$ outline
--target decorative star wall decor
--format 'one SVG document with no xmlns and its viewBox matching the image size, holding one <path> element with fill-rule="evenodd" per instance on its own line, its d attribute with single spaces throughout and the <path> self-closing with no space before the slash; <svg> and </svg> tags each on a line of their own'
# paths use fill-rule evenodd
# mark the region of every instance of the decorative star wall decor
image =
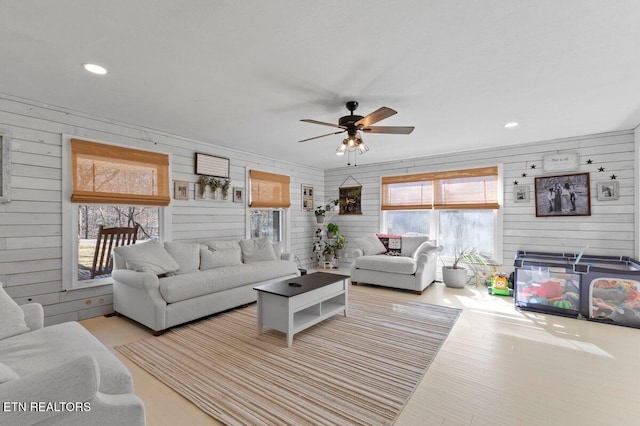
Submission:
<svg viewBox="0 0 640 426">
<path fill-rule="evenodd" d="M 536 164 L 533 164 L 529 167 L 532 169 L 536 169 Z"/>
<path fill-rule="evenodd" d="M 522 173 L 522 176 L 523 178 L 528 176 L 527 175 L 526 173 Z"/>
<path fill-rule="evenodd" d="M 514 181 L 513 184 L 514 185 L 518 185 L 518 181 Z"/>
<path fill-rule="evenodd" d="M 614 174 L 610 176 L 611 180 L 616 180 L 617 176 Z"/>
<path fill-rule="evenodd" d="M 590 165 L 591 164 L 594 162 L 590 159 L 589 158 L 586 162 L 586 164 Z"/>
<path fill-rule="evenodd" d="M 605 171 L 604 167 L 601 167 L 597 170 L 600 172 L 604 172 Z"/>
</svg>

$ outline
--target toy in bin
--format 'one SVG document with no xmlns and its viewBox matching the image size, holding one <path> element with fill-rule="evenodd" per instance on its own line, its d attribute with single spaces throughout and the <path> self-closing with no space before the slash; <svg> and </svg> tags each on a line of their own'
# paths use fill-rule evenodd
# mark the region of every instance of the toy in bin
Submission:
<svg viewBox="0 0 640 426">
<path fill-rule="evenodd" d="M 496 276 L 492 276 L 490 280 L 490 284 L 488 288 L 490 294 L 494 295 L 509 296 L 513 296 L 513 289 L 509 288 L 509 283 L 507 278 L 502 272 Z"/>
</svg>

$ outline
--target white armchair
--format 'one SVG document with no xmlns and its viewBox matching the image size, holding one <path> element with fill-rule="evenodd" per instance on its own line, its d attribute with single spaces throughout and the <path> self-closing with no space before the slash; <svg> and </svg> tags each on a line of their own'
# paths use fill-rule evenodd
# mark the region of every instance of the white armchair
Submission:
<svg viewBox="0 0 640 426">
<path fill-rule="evenodd" d="M 351 267 L 351 284 L 363 283 L 374 284 L 388 287 L 411 290 L 418 294 L 436 280 L 437 257 L 442 247 L 424 237 L 402 237 L 401 252 L 396 256 L 390 256 L 386 254 L 386 249 L 375 235 L 353 241 L 357 248 L 351 249 L 351 256 L 356 258 Z"/>
</svg>

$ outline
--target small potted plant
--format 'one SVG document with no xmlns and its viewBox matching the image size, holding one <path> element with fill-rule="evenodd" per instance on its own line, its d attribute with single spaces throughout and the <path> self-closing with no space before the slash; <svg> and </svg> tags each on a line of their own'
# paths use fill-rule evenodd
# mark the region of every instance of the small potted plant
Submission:
<svg viewBox="0 0 640 426">
<path fill-rule="evenodd" d="M 334 238 L 338 235 L 339 231 L 339 226 L 333 223 L 328 223 L 327 226 L 327 236 L 329 239 L 333 239 Z"/>
<path fill-rule="evenodd" d="M 212 199 L 217 199 L 218 197 L 218 188 L 222 187 L 222 182 L 219 180 L 213 177 L 212 176 L 209 180 L 209 185 L 211 188 L 211 193 Z"/>
<path fill-rule="evenodd" d="M 325 207 L 326 211 L 333 211 L 337 210 L 337 206 L 339 205 L 339 199 L 332 199 L 334 200 L 330 200 Z"/>
<path fill-rule="evenodd" d="M 205 197 L 206 192 L 206 188 L 209 184 L 209 177 L 207 176 L 202 175 L 199 177 L 200 193 L 202 198 L 204 199 Z"/>
<path fill-rule="evenodd" d="M 346 240 L 344 236 L 339 234 L 337 234 L 335 238 L 334 248 L 336 258 L 337 257 L 342 257 L 342 252 L 346 244 Z"/>
<path fill-rule="evenodd" d="M 221 186 L 221 190 L 222 194 L 224 200 L 228 200 L 229 198 L 230 181 L 229 179 L 225 179 Z"/>
<path fill-rule="evenodd" d="M 461 249 L 454 254 L 454 260 L 452 266 L 443 265 L 442 271 L 444 284 L 448 287 L 457 288 L 464 288 L 468 280 L 467 273 L 467 269 L 459 265 L 461 264 L 466 264 L 474 273 L 474 277 L 478 275 L 477 268 L 478 265 L 485 267 L 489 264 L 486 261 L 490 259 L 485 255 L 479 253 L 477 249 L 470 247 L 472 248 Z"/>
<path fill-rule="evenodd" d="M 323 223 L 324 223 L 324 220 L 326 211 L 324 207 L 323 206 L 319 206 L 315 209 L 314 213 L 318 224 Z"/>
</svg>

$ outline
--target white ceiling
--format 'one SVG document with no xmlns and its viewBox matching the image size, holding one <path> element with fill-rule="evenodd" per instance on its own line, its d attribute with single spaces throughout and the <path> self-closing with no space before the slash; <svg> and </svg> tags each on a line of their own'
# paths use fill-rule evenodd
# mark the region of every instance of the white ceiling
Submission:
<svg viewBox="0 0 640 426">
<path fill-rule="evenodd" d="M 371 150 L 357 160 L 360 164 L 486 147 L 490 147 L 633 128 L 640 123 L 640 1 L 594 0 L 420 0 L 416 1 L 186 0 L 0 0 L 0 92 L 213 143 L 323 168 L 346 166 L 346 158 L 334 155 L 343 134 L 302 143 L 296 141 L 331 132 L 331 128 L 298 121 L 303 118 L 334 122 L 348 113 L 343 103 L 352 99 L 359 101 L 358 114 L 365 115 L 384 105 L 399 112 L 378 125 L 415 125 L 412 135 L 363 135 Z M 107 67 L 110 74 L 100 77 L 85 73 L 80 64 L 91 61 Z M 509 121 L 519 121 L 519 128 L 508 130 L 503 127 Z"/>
</svg>

